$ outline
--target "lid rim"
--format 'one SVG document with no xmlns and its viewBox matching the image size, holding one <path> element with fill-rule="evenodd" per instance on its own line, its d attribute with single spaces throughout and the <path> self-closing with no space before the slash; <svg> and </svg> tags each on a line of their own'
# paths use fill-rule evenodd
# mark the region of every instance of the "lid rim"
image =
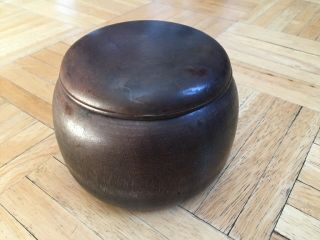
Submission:
<svg viewBox="0 0 320 240">
<path fill-rule="evenodd" d="M 66 96 L 75 103 L 83 107 L 88 110 L 99 114 L 118 119 L 127 120 L 161 120 L 179 117 L 195 111 L 200 109 L 208 105 L 213 102 L 220 97 L 224 95 L 227 90 L 229 89 L 233 79 L 232 75 L 230 70 L 230 75 L 227 82 L 224 86 L 218 93 L 202 103 L 179 111 L 169 112 L 161 114 L 139 114 L 135 115 L 111 111 L 106 109 L 98 108 L 80 100 L 67 90 L 59 76 L 57 83 L 61 86 L 61 88 L 66 95 Z"/>
</svg>

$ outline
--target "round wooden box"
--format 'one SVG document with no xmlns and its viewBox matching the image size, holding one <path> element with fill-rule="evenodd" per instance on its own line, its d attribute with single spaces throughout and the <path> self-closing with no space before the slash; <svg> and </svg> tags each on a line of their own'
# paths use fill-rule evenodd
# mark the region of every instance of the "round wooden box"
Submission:
<svg viewBox="0 0 320 240">
<path fill-rule="evenodd" d="M 97 30 L 85 36 L 72 45 L 65 55 L 61 67 L 59 79 L 56 85 L 53 102 L 53 114 L 55 131 L 59 146 L 68 168 L 76 180 L 86 189 L 100 198 L 122 206 L 137 208 L 152 208 L 180 201 L 194 194 L 208 185 L 223 167 L 234 140 L 238 115 L 238 96 L 228 57 L 225 51 L 214 39 L 200 31 L 184 25 L 160 21 L 135 21 L 111 25 Z"/>
</svg>

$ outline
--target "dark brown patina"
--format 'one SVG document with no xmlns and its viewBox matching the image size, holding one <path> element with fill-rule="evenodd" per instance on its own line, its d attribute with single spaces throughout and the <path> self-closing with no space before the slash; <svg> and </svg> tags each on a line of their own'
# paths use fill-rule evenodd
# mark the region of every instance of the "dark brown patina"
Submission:
<svg viewBox="0 0 320 240">
<path fill-rule="evenodd" d="M 66 163 L 71 173 L 87 190 L 104 199 L 124 206 L 135 207 L 155 207 L 182 200 L 207 186 L 222 168 L 230 150 L 234 138 L 238 114 L 238 100 L 236 87 L 232 77 L 229 59 L 222 47 L 211 37 L 193 28 L 178 24 L 159 21 L 134 21 L 107 26 L 91 33 L 80 39 L 67 51 L 61 67 L 60 76 L 55 89 L 53 104 L 54 125 L 59 146 Z"/>
</svg>

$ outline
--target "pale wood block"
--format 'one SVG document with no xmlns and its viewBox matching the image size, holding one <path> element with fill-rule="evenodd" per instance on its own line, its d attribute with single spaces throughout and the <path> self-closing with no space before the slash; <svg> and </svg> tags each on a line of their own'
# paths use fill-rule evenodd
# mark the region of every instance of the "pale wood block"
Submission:
<svg viewBox="0 0 320 240">
<path fill-rule="evenodd" d="M 20 6 L 29 3 L 24 1 L 16 6 L 12 6 L 13 0 L 9 3 L 2 3 L 13 8 L 17 9 L 8 19 L 7 17 L 1 18 L 4 16 L 1 11 L 0 25 L 2 30 L 0 32 L 1 37 L 0 48 L 0 66 L 7 64 L 16 59 L 31 53 L 46 46 L 56 42 L 63 37 L 66 37 L 78 32 L 81 27 L 77 28 L 45 17 L 31 12 Z"/>
<path fill-rule="evenodd" d="M 201 203 L 205 200 L 209 193 L 211 189 L 215 186 L 216 182 L 224 171 L 228 166 L 234 159 L 237 154 L 265 116 L 268 111 L 274 104 L 275 100 L 273 97 L 263 94 L 259 94 L 253 93 L 241 106 L 239 114 L 238 124 L 235 139 L 228 159 L 226 164 L 224 168 L 210 186 L 199 194 L 184 203 L 183 202 L 183 206 L 191 212 L 195 212 L 199 207 Z"/>
<path fill-rule="evenodd" d="M 184 8 L 197 9 L 197 7 L 200 9 L 210 9 L 210 7 L 215 6 L 221 6 L 221 7 L 233 9 L 238 10 L 243 12 L 247 12 L 254 8 L 259 2 L 260 1 L 250 0 L 243 0 L 239 1 L 235 0 L 228 0 L 230 1 L 226 2 L 223 0 L 217 0 L 213 1 L 211 0 L 207 0 L 201 1 L 200 5 L 198 0 L 187 0 L 182 2 L 179 0 L 157 0 L 157 2 L 160 2 L 168 5 L 179 6 L 179 5 Z"/>
<path fill-rule="evenodd" d="M 282 30 L 283 34 L 284 33 L 290 34 L 298 36 L 299 34 L 305 26 L 306 23 L 303 21 L 298 21 L 294 19 L 286 25 Z"/>
<path fill-rule="evenodd" d="M 0 105 L 2 105 L 5 101 L 1 96 L 0 99 Z"/>
<path fill-rule="evenodd" d="M 19 10 L 14 13 L 6 17 L 1 16 L 0 23 L 1 23 L 0 28 L 0 36 L 5 39 L 5 38 L 20 32 L 26 30 L 26 25 L 29 27 L 34 27 L 39 24 L 43 24 L 47 22 L 47 20 L 29 12 L 24 11 L 20 8 L 16 8 Z"/>
<path fill-rule="evenodd" d="M 167 19 L 165 19 L 171 22 L 174 22 L 190 26 L 192 26 L 196 25 L 205 19 L 207 19 L 209 15 L 201 13 L 197 13 L 192 11 L 186 10 L 183 11 Z"/>
<path fill-rule="evenodd" d="M 27 91 L 49 103 L 51 103 L 53 96 L 53 91 L 54 87 L 53 83 L 48 82 L 29 72 L 20 67 L 19 65 L 15 64 L 10 64 L 0 69 L 0 76 L 9 80 Z"/>
<path fill-rule="evenodd" d="M 66 52 L 70 47 L 70 45 L 65 43 L 61 41 L 57 43 L 47 47 L 47 49 L 52 51 L 63 56 L 64 56 Z"/>
<path fill-rule="evenodd" d="M 320 236 L 320 221 L 304 213 L 289 205 L 286 205 L 282 213 L 275 229 L 277 232 L 291 240 L 318 240 Z"/>
<path fill-rule="evenodd" d="M 64 158 L 63 157 L 60 151 L 58 153 L 53 155 L 55 159 L 56 159 L 62 163 L 65 164 Z"/>
<path fill-rule="evenodd" d="M 12 137 L 8 139 L 4 142 L 0 144 L 0 153 L 1 151 L 0 160 L 0 167 L 12 160 L 28 149 L 34 145 L 47 137 L 54 132 L 53 130 L 39 122 L 36 122 Z"/>
<path fill-rule="evenodd" d="M 1 123 L 0 124 L 0 144 L 1 144 L 14 136 L 26 128 L 30 126 L 36 122 L 36 120 L 29 115 L 21 111 L 20 112 L 13 116 L 9 119 Z"/>
<path fill-rule="evenodd" d="M 97 0 L 82 0 L 83 2 L 90 3 L 90 4 L 105 10 L 112 14 L 118 15 L 123 14 L 145 4 L 149 3 L 150 2 L 152 1 L 147 0 L 136 1 L 132 0 L 127 1 L 107 0 L 103 1 Z"/>
<path fill-rule="evenodd" d="M 17 221 L 16 221 L 14 217 L 10 214 L 1 206 L 0 207 L 0 239 L 7 240 L 35 240 L 35 238 Z"/>
<path fill-rule="evenodd" d="M 253 68 L 249 68 L 245 66 L 239 65 L 233 61 L 233 71 L 234 77 L 237 82 L 241 84 L 252 88 L 269 94 L 283 99 L 315 110 L 320 111 L 320 107 L 319 88 L 314 86 L 309 83 L 298 80 L 300 81 L 277 76 L 266 71 L 260 71 Z"/>
<path fill-rule="evenodd" d="M 96 18 L 105 20 L 116 16 L 116 14 L 107 8 L 102 8 L 98 6 L 95 4 L 91 4 L 91 2 L 90 1 L 86 1 L 76 0 L 78 1 L 68 0 L 60 1 L 58 2 L 54 0 L 46 0 L 51 2 L 49 3 L 53 3 L 55 4 L 51 6 L 53 6 L 57 5 L 65 7 L 74 11 L 77 13 L 79 13 Z"/>
<path fill-rule="evenodd" d="M 54 67 L 38 59 L 34 58 L 30 56 L 26 56 L 15 61 L 17 64 L 19 66 L 24 70 L 34 75 L 43 80 L 52 84 L 55 84 L 59 74 L 59 69 L 58 67 Z"/>
<path fill-rule="evenodd" d="M 14 116 L 19 114 L 20 110 L 18 108 L 7 102 L 6 102 L 1 105 L 0 106 L 0 124 L 4 122 L 8 121 L 14 117 Z"/>
<path fill-rule="evenodd" d="M 46 22 L 40 25 L 30 28 L 27 24 L 22 32 L 21 30 L 15 34 L 6 35 L 6 37 L 2 39 L 0 46 L 0 56 L 5 56 L 17 50 L 22 50 L 30 45 L 34 44 L 50 37 L 54 37 L 57 34 L 65 31 L 70 29 L 70 26 L 66 26 L 62 24 L 55 21 L 49 20 L 42 20 Z"/>
<path fill-rule="evenodd" d="M 0 95 L 2 96 L 10 102 L 29 114 L 38 120 L 50 127 L 53 129 L 51 104 L 50 104 L 34 95 L 28 92 L 22 88 L 16 85 L 10 81 L 4 78 L 0 77 Z M 5 116 L 0 114 L 0 122 L 3 117 Z M 11 108 L 17 109 L 10 104 Z M 8 110 L 6 110 L 5 113 L 8 114 Z M 2 104 L 0 107 L 0 112 L 1 110 Z"/>
<path fill-rule="evenodd" d="M 237 86 L 239 100 L 239 104 L 240 108 L 252 95 L 253 97 L 253 95 L 255 91 L 250 88 L 240 85 Z"/>
<path fill-rule="evenodd" d="M 285 8 L 277 15 L 273 18 L 271 23 L 267 26 L 267 30 L 268 29 L 276 31 L 282 31 L 287 25 L 289 23 L 297 16 L 304 7 L 304 2 L 298 1 L 293 1 L 290 5 Z"/>
<path fill-rule="evenodd" d="M 317 6 L 317 11 L 312 17 L 308 23 L 305 27 L 300 33 L 299 36 L 308 38 L 314 40 L 316 40 L 320 35 L 320 13 L 319 15 L 320 7 L 320 3 L 318 3 Z"/>
<path fill-rule="evenodd" d="M 315 140 L 315 143 L 319 145 L 320 145 L 320 131 L 319 131 L 317 136 Z"/>
<path fill-rule="evenodd" d="M 214 4 L 219 6 L 223 6 L 229 8 L 234 9 L 245 12 L 251 12 L 255 7 L 261 3 L 261 1 L 251 0 L 242 0 L 240 1 L 236 0 L 232 0 L 227 2 L 223 0 L 214 0 L 216 1 L 209 0 L 205 0 L 205 3 L 210 4 Z"/>
<path fill-rule="evenodd" d="M 20 37 L 23 39 L 27 38 L 27 40 L 22 43 L 20 43 L 16 46 L 21 46 L 19 47 L 13 48 L 9 50 L 5 57 L 0 58 L 0 66 L 6 65 L 6 64 L 10 63 L 15 60 L 37 51 L 62 39 L 69 38 L 76 34 L 80 34 L 83 30 L 80 28 L 73 27 L 72 29 L 64 27 L 60 29 L 54 29 L 52 30 L 56 32 L 54 33 L 48 34 L 48 33 L 43 35 L 43 37 L 39 37 L 35 40 L 28 42 L 28 38 L 29 40 L 28 33 L 24 34 L 28 36 L 24 36 Z M 14 39 L 7 42 L 13 42 L 18 40 Z"/>
<path fill-rule="evenodd" d="M 318 42 L 288 34 L 269 30 L 256 26 L 238 22 L 229 28 L 228 30 L 236 34 L 243 36 L 249 37 L 263 41 L 275 44 L 289 48 L 308 53 L 320 56 L 320 42 Z"/>
<path fill-rule="evenodd" d="M 53 134 L 46 139 L 35 145 L 31 148 L 7 164 L 0 168 L 0 194 L 11 186 L 17 183 L 28 174 L 35 169 L 40 165 L 52 157 L 50 156 L 55 154 L 59 151 L 58 148 L 55 137 Z"/>
<path fill-rule="evenodd" d="M 21 10 L 21 9 L 17 7 L 12 5 L 5 2 L 0 2 L 1 19 L 6 19 L 6 18 L 11 16 L 15 14 L 20 12 Z"/>
<path fill-rule="evenodd" d="M 278 68 L 273 70 L 267 66 L 261 66 L 260 68 L 265 68 L 272 71 L 276 72 L 280 75 L 290 75 L 281 72 L 288 68 L 283 69 L 283 65 L 296 69 L 303 70 L 302 74 L 306 74 L 303 72 L 308 72 L 316 74 L 320 74 L 320 56 L 315 55 L 291 49 L 285 47 L 270 43 L 230 33 L 228 31 L 220 35 L 218 39 L 222 44 L 226 48 L 241 52 L 247 55 L 253 56 L 276 63 L 281 64 Z M 250 62 L 245 62 L 252 65 L 257 65 L 260 63 Z M 315 84 L 319 83 L 315 81 Z M 240 59 L 235 59 L 240 61 Z M 302 79 L 304 77 L 299 77 Z M 299 73 L 301 74 L 301 70 Z"/>
<path fill-rule="evenodd" d="M 136 213 L 138 217 L 143 219 L 146 223 L 154 228 L 158 231 L 163 234 L 169 239 L 181 240 L 190 239 L 209 240 L 213 239 L 218 240 L 224 240 L 231 239 L 219 231 L 208 224 L 197 218 L 190 213 L 183 209 L 179 207 L 174 207 L 165 210 L 146 213 Z"/>
<path fill-rule="evenodd" d="M 313 3 L 307 1 L 303 1 L 303 4 L 304 6 L 299 13 L 293 20 L 294 21 L 289 22 L 285 28 L 282 31 L 289 34 L 298 35 L 303 29 L 310 21 L 312 19 L 319 9 L 319 4 Z"/>
<path fill-rule="evenodd" d="M 306 1 L 314 3 L 319 4 L 319 0 L 304 0 Z"/>
<path fill-rule="evenodd" d="M 64 6 L 59 4 L 55 4 L 55 2 L 43 1 L 30 1 L 22 3 L 23 8 L 33 13 L 44 16 L 44 17 L 54 19 L 58 21 L 73 25 L 78 27 L 82 27 L 86 28 L 94 26 L 100 23 L 105 20 L 112 18 L 114 15 L 106 14 L 104 19 L 99 18 L 92 15 L 89 15 Z M 16 1 L 14 0 L 10 2 L 18 6 L 22 4 L 20 0 Z"/>
<path fill-rule="evenodd" d="M 315 143 L 312 147 L 300 174 L 299 176 L 299 180 L 319 190 L 320 190 L 320 146 L 316 144 Z"/>
<path fill-rule="evenodd" d="M 62 38 L 62 42 L 66 44 L 71 46 L 72 44 L 85 35 L 95 29 L 89 30 L 84 30 L 80 31 L 75 34 L 69 36 L 63 39 Z M 105 25 L 104 23 L 103 26 Z"/>
<path fill-rule="evenodd" d="M 287 238 L 279 234 L 280 233 L 273 232 L 271 235 L 270 240 L 289 240 Z"/>
<path fill-rule="evenodd" d="M 220 4 L 212 1 L 204 1 L 200 4 L 199 5 L 199 1 L 180 1 L 176 0 L 172 1 L 166 1 L 160 1 L 161 3 L 170 5 L 177 8 L 188 10 L 201 13 L 208 14 L 215 17 L 221 17 L 228 20 L 235 21 L 246 18 L 248 10 L 246 10 L 240 8 L 235 7 L 237 6 L 232 7 L 232 4 L 226 4 L 220 1 Z"/>
<path fill-rule="evenodd" d="M 166 20 L 184 11 L 184 10 L 170 6 L 162 4 L 156 3 L 152 3 L 145 5 L 134 10 L 124 14 L 112 19 L 111 21 L 107 22 L 107 24 L 112 24 L 121 22 L 125 21 L 142 20 Z"/>
<path fill-rule="evenodd" d="M 275 19 L 283 13 L 293 2 L 293 0 L 286 0 L 282 1 L 271 1 L 271 5 L 265 5 L 269 7 L 265 9 L 261 9 L 259 16 L 253 21 L 253 19 L 249 22 L 252 24 L 262 27 L 267 28 L 272 22 Z"/>
<path fill-rule="evenodd" d="M 238 218 L 229 235 L 235 239 L 268 239 L 273 230 L 276 221 L 286 201 L 312 144 L 314 137 L 318 130 L 320 123 L 320 114 L 311 110 L 303 108 L 298 115 L 289 130 L 285 136 L 263 175 Z"/>
<path fill-rule="evenodd" d="M 78 240 L 101 239 L 99 236 L 88 228 L 64 209 L 55 201 L 43 191 L 26 178 L 25 178 L 17 184 L 11 187 L 0 196 L 0 203 L 22 224 L 38 239 L 74 239 Z"/>
<path fill-rule="evenodd" d="M 224 45 L 230 57 L 232 62 L 249 67 L 253 67 L 256 71 L 265 72 L 270 74 L 275 75 L 295 81 L 301 82 L 310 86 L 310 87 L 319 89 L 320 85 L 318 79 L 318 74 L 313 72 L 305 71 L 301 69 L 281 64 L 273 60 L 265 59 L 259 55 L 258 56 L 252 55 L 236 50 L 230 48 Z M 274 57 L 271 54 L 270 57 Z M 255 50 L 256 52 L 259 50 Z"/>
<path fill-rule="evenodd" d="M 261 17 L 265 16 L 264 12 L 265 13 L 277 3 L 277 0 L 268 0 L 270 1 L 266 1 L 255 6 L 246 20 L 243 21 L 248 24 L 252 24 L 256 23 L 256 21 L 260 20 Z M 267 17 L 264 18 L 267 19 Z"/>
<path fill-rule="evenodd" d="M 288 200 L 288 204 L 313 217 L 319 220 L 320 220 L 320 191 L 313 188 L 297 180 Z"/>
<path fill-rule="evenodd" d="M 311 40 L 317 40 L 317 39 L 320 35 L 320 25 L 315 25 L 311 24 L 306 26 L 305 27 L 301 32 L 300 34 L 299 32 L 299 36 L 302 37 L 307 38 Z"/>
<path fill-rule="evenodd" d="M 55 52 L 45 48 L 37 52 L 32 54 L 31 56 L 57 69 L 60 69 L 60 66 L 62 61 L 63 55 L 59 54 Z"/>
<path fill-rule="evenodd" d="M 276 152 L 288 129 L 291 125 L 300 107 L 278 99 L 276 100 L 251 136 L 250 136 L 226 170 L 195 213 L 199 217 L 210 223 L 223 232 L 228 233 L 250 197 L 257 184 L 258 179 L 260 179 L 273 156 Z"/>
<path fill-rule="evenodd" d="M 33 182 L 48 194 L 65 209 L 95 232 L 98 232 L 100 237 L 104 239 L 166 239 L 163 235 L 158 232 L 142 221 L 127 210 L 121 209 L 104 203 L 85 191 L 73 178 L 65 166 L 61 163 L 53 158 L 50 159 L 50 160 L 28 176 Z"/>
<path fill-rule="evenodd" d="M 215 38 L 225 31 L 236 22 L 234 21 L 228 20 L 221 18 L 213 18 L 207 17 L 205 20 L 200 22 L 194 26 L 196 28 L 203 31 L 212 37 Z"/>
</svg>

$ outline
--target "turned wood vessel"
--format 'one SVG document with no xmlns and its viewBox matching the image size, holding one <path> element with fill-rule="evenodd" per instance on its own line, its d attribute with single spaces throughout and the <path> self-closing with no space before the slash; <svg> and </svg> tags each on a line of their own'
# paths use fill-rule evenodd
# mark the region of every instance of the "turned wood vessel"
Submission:
<svg viewBox="0 0 320 240">
<path fill-rule="evenodd" d="M 208 185 L 222 169 L 230 151 L 235 136 L 238 114 L 238 98 L 229 60 L 225 51 L 214 39 L 200 31 L 184 25 L 160 21 L 134 21 L 111 25 L 97 30 L 85 36 L 72 45 L 65 55 L 62 63 L 59 77 L 55 89 L 53 103 L 53 113 L 55 132 L 62 155 L 69 170 L 76 180 L 86 189 L 104 200 L 123 206 L 137 208 L 152 208 L 180 201 L 196 193 Z"/>
</svg>

